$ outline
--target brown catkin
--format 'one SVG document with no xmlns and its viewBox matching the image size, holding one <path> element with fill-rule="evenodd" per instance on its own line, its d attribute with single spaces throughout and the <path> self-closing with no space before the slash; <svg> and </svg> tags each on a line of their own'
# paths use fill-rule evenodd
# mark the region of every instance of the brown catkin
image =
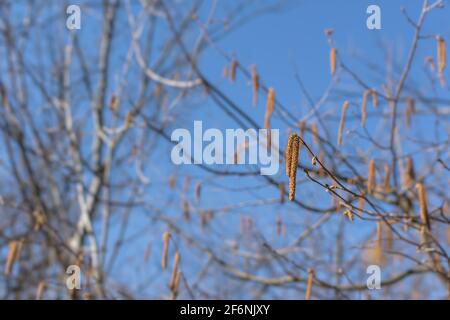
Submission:
<svg viewBox="0 0 450 320">
<path fill-rule="evenodd" d="M 385 164 L 384 167 L 384 192 L 386 193 L 390 193 L 390 168 L 388 164 Z"/>
<path fill-rule="evenodd" d="M 384 232 L 385 235 L 384 236 L 386 244 L 386 249 L 389 251 L 391 251 L 393 247 L 393 233 L 391 223 L 390 225 L 389 221 L 385 223 Z"/>
<path fill-rule="evenodd" d="M 437 55 L 438 69 L 438 73 L 442 74 L 443 71 L 446 65 L 446 46 L 445 41 L 441 36 L 437 36 L 436 38 L 437 42 Z"/>
<path fill-rule="evenodd" d="M 253 98 L 253 105 L 256 106 L 257 104 L 259 89 L 260 86 L 259 81 L 259 76 L 255 65 L 253 65 L 251 70 L 252 80 Z"/>
<path fill-rule="evenodd" d="M 305 121 L 300 121 L 299 124 L 300 133 L 300 137 L 303 141 L 304 139 L 304 132 L 305 134 L 306 125 Z"/>
<path fill-rule="evenodd" d="M 403 180 L 404 188 L 407 189 L 411 188 L 413 185 L 415 179 L 415 175 L 414 164 L 413 160 L 411 156 L 408 156 L 406 159 L 406 164 L 405 171 L 403 174 Z"/>
<path fill-rule="evenodd" d="M 176 275 L 173 288 L 171 289 L 172 291 L 172 298 L 175 299 L 178 295 L 179 288 L 181 279 L 181 272 L 178 272 Z"/>
<path fill-rule="evenodd" d="M 163 269 L 166 269 L 167 265 L 167 261 L 169 245 L 170 236 L 170 232 L 166 231 L 166 233 L 165 231 L 162 238 L 163 240 L 163 246 L 162 259 L 161 264 Z"/>
<path fill-rule="evenodd" d="M 348 101 L 345 101 L 342 106 L 341 116 L 339 126 L 337 142 L 338 146 L 340 146 L 342 141 L 342 135 L 344 127 L 346 115 L 346 111 L 348 107 L 349 104 Z"/>
<path fill-rule="evenodd" d="M 405 120 L 406 126 L 409 128 L 411 124 L 411 118 L 412 116 L 415 112 L 415 102 L 413 98 L 407 96 L 406 101 Z"/>
<path fill-rule="evenodd" d="M 314 269 L 309 269 L 308 272 L 307 286 L 305 296 L 305 300 L 310 300 L 311 298 L 313 282 L 315 274 L 315 273 Z"/>
<path fill-rule="evenodd" d="M 286 149 L 285 150 L 285 158 L 286 174 L 289 178 L 290 176 L 290 172 L 291 166 L 290 168 L 291 153 L 292 145 L 294 138 L 295 134 L 292 134 L 292 132 L 289 136 Z"/>
<path fill-rule="evenodd" d="M 370 160 L 368 170 L 367 189 L 368 194 L 372 195 L 375 189 L 375 175 L 376 169 L 375 162 L 372 158 L 372 160 Z"/>
<path fill-rule="evenodd" d="M 224 66 L 222 73 L 223 77 L 223 78 L 227 78 L 228 76 L 228 70 L 227 66 Z"/>
<path fill-rule="evenodd" d="M 186 200 L 184 200 L 183 203 L 183 218 L 186 220 L 190 220 L 190 206 L 188 201 Z"/>
<path fill-rule="evenodd" d="M 335 73 L 336 69 L 336 64 L 337 52 L 336 48 L 331 48 L 330 51 L 330 72 L 332 77 Z"/>
<path fill-rule="evenodd" d="M 428 230 L 431 230 L 431 226 L 428 214 L 427 204 L 426 191 L 425 186 L 421 183 L 417 183 L 416 186 L 418 194 L 419 199 L 420 215 L 422 221 Z"/>
<path fill-rule="evenodd" d="M 175 187 L 175 178 L 172 174 L 170 177 L 169 175 L 168 182 L 169 188 L 172 189 Z"/>
<path fill-rule="evenodd" d="M 372 103 L 375 108 L 379 107 L 378 106 L 378 95 L 376 90 L 374 89 L 371 90 Z"/>
<path fill-rule="evenodd" d="M 285 201 L 285 185 L 284 183 L 280 183 L 279 185 L 280 197 L 280 202 L 282 205 Z"/>
<path fill-rule="evenodd" d="M 7 256 L 4 274 L 7 276 L 11 273 L 14 263 L 16 260 L 18 256 L 19 242 L 14 240 L 9 243 L 8 255 Z"/>
<path fill-rule="evenodd" d="M 370 92 L 370 90 L 365 90 L 363 94 L 362 104 L 361 113 L 361 127 L 365 128 L 365 124 L 367 115 L 367 104 L 368 96 Z"/>
<path fill-rule="evenodd" d="M 43 294 L 47 286 L 45 281 L 43 280 L 39 282 L 37 289 L 36 296 L 36 300 L 42 300 Z"/>
<path fill-rule="evenodd" d="M 169 286 L 172 290 L 175 288 L 175 284 L 178 273 L 178 268 L 180 260 L 180 253 L 177 251 L 175 255 L 174 260 L 172 272 L 171 278 Z"/>
<path fill-rule="evenodd" d="M 235 81 L 236 77 L 237 61 L 234 59 L 233 59 L 230 64 L 230 69 L 229 71 L 230 79 L 233 83 Z"/>
<path fill-rule="evenodd" d="M 313 134 L 314 143 L 319 144 L 319 139 L 318 128 L 316 123 L 313 123 L 311 126 L 312 136 Z"/>
<path fill-rule="evenodd" d="M 382 243 L 382 222 L 380 221 L 377 222 L 376 237 L 377 237 L 376 244 L 374 251 L 374 257 L 373 257 L 376 263 L 376 264 L 381 265 L 383 264 L 384 257 Z"/>
<path fill-rule="evenodd" d="M 270 129 L 270 119 L 274 110 L 275 104 L 275 92 L 273 88 L 269 88 L 268 90 L 267 101 L 266 112 L 265 117 L 264 126 L 266 129 Z"/>
<path fill-rule="evenodd" d="M 201 198 L 201 182 L 197 182 L 195 188 L 195 196 L 197 203 L 199 203 Z"/>
<path fill-rule="evenodd" d="M 300 140 L 298 136 L 299 135 L 293 134 L 294 135 L 292 145 L 292 147 L 290 164 L 291 170 L 290 168 L 289 190 L 289 198 L 290 202 L 295 200 L 296 182 L 296 177 L 298 162 Z"/>
</svg>

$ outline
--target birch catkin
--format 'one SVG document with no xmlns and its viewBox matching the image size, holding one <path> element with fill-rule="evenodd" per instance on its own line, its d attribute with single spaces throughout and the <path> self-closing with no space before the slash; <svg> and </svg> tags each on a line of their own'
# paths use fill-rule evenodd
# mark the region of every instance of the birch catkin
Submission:
<svg viewBox="0 0 450 320">
<path fill-rule="evenodd" d="M 274 110 L 275 104 L 275 92 L 273 88 L 269 88 L 268 91 L 267 102 L 265 118 L 264 125 L 266 129 L 270 129 L 270 119 Z"/>
<path fill-rule="evenodd" d="M 421 220 L 428 230 L 431 230 L 431 225 L 429 219 L 427 205 L 426 191 L 425 186 L 421 183 L 417 183 L 416 186 L 418 193 L 419 200 L 420 214 Z"/>
<path fill-rule="evenodd" d="M 344 127 L 346 114 L 346 111 L 348 107 L 348 101 L 345 101 L 343 104 L 342 108 L 340 121 L 339 126 L 337 142 L 338 146 L 340 146 L 342 141 L 342 135 Z"/>
<path fill-rule="evenodd" d="M 256 106 L 257 104 L 259 88 L 260 87 L 259 80 L 259 76 L 255 65 L 253 65 L 252 68 L 252 80 L 253 98 L 253 105 Z"/>
<path fill-rule="evenodd" d="M 367 188 L 368 194 L 372 195 L 375 189 L 375 173 L 376 169 L 375 165 L 375 161 L 372 159 L 371 161 L 370 159 L 368 171 Z"/>
<path fill-rule="evenodd" d="M 289 200 L 294 202 L 295 198 L 296 182 L 296 177 L 298 162 L 299 150 L 300 140 L 298 136 L 294 132 L 293 137 L 291 153 L 290 168 L 289 193 Z"/>
<path fill-rule="evenodd" d="M 314 123 L 311 125 L 311 129 L 314 141 L 317 144 L 319 144 L 319 139 L 318 128 L 316 123 Z"/>
<path fill-rule="evenodd" d="M 437 42 L 437 55 L 438 69 L 438 73 L 442 74 L 443 71 L 446 65 L 446 46 L 445 41 L 441 36 L 437 36 L 436 38 Z"/>
<path fill-rule="evenodd" d="M 372 103 L 375 108 L 379 107 L 378 106 L 378 98 L 377 91 L 374 89 L 371 90 Z"/>
<path fill-rule="evenodd" d="M 44 291 L 45 290 L 47 286 L 45 280 L 44 282 L 43 280 L 39 282 L 36 294 L 36 300 L 42 300 L 43 295 Z"/>
<path fill-rule="evenodd" d="M 313 282 L 315 274 L 315 272 L 313 269 L 309 269 L 308 272 L 307 286 L 305 296 L 305 300 L 310 300 L 311 298 Z"/>
<path fill-rule="evenodd" d="M 170 232 L 166 231 L 163 235 L 163 248 L 162 259 L 161 264 L 163 269 L 166 269 L 167 265 L 167 260 L 169 245 L 170 236 Z"/>
<path fill-rule="evenodd" d="M 237 61 L 234 59 L 233 59 L 230 64 L 230 69 L 229 71 L 230 79 L 233 83 L 235 81 L 236 77 Z"/>
<path fill-rule="evenodd" d="M 11 273 L 14 263 L 17 258 L 18 254 L 19 241 L 11 241 L 9 244 L 8 254 L 7 256 L 4 274 L 7 276 Z"/>
<path fill-rule="evenodd" d="M 385 164 L 384 169 L 384 191 L 385 193 L 389 193 L 390 191 L 390 168 L 388 164 Z"/>
<path fill-rule="evenodd" d="M 363 94 L 362 106 L 361 115 L 361 127 L 363 127 L 364 128 L 366 120 L 367 114 L 367 104 L 368 96 L 370 92 L 370 90 L 365 90 Z"/>
<path fill-rule="evenodd" d="M 332 77 L 335 73 L 336 69 L 336 64 L 337 52 L 336 48 L 331 48 L 330 53 L 330 72 Z"/>
<path fill-rule="evenodd" d="M 291 154 L 292 144 L 294 139 L 294 135 L 291 133 L 289 136 L 287 146 L 285 150 L 285 158 L 286 174 L 289 178 L 290 176 L 290 172 L 291 166 L 290 168 Z"/>
<path fill-rule="evenodd" d="M 174 290 L 178 273 L 178 267 L 180 259 L 180 253 L 177 251 L 174 258 L 174 262 L 172 272 L 171 278 L 170 282 L 169 287 L 171 290 Z"/>
</svg>

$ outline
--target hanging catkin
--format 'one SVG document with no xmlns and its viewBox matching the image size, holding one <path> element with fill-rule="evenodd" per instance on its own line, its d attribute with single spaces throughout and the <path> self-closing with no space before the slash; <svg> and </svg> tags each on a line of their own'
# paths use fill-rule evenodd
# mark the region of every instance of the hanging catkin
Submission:
<svg viewBox="0 0 450 320">
<path fill-rule="evenodd" d="M 438 73 L 442 74 L 443 71 L 446 65 L 446 46 L 445 41 L 441 36 L 437 36 L 436 38 L 437 42 L 437 55 L 438 69 Z"/>
<path fill-rule="evenodd" d="M 233 82 L 235 81 L 236 77 L 237 61 L 234 59 L 233 59 L 230 64 L 230 68 L 229 72 L 230 76 L 230 80 Z"/>
<path fill-rule="evenodd" d="M 378 98 L 377 91 L 374 89 L 371 90 L 372 103 L 375 108 L 379 107 L 378 106 Z"/>
<path fill-rule="evenodd" d="M 275 92 L 273 88 L 268 88 L 267 103 L 265 116 L 264 125 L 265 129 L 270 129 L 270 121 L 272 114 L 274 110 L 275 104 Z"/>
<path fill-rule="evenodd" d="M 36 293 L 36 300 L 42 300 L 43 295 L 44 291 L 45 290 L 47 286 L 45 281 L 43 280 L 39 282 L 38 287 Z"/>
<path fill-rule="evenodd" d="M 404 188 L 407 189 L 411 188 L 415 179 L 415 175 L 414 164 L 413 160 L 411 156 L 408 156 L 406 159 L 406 165 L 405 170 L 403 174 L 403 180 Z"/>
<path fill-rule="evenodd" d="M 169 284 L 169 288 L 174 291 L 176 279 L 178 272 L 178 267 L 180 259 L 180 253 L 177 251 L 175 255 L 174 260 L 172 272 L 171 279 Z"/>
<path fill-rule="evenodd" d="M 385 164 L 384 169 L 384 192 L 386 193 L 390 193 L 390 168 L 388 164 Z"/>
<path fill-rule="evenodd" d="M 285 150 L 285 158 L 286 174 L 289 178 L 290 176 L 290 171 L 291 167 L 290 166 L 291 154 L 292 144 L 294 139 L 294 135 L 291 133 L 289 136 L 286 149 Z"/>
<path fill-rule="evenodd" d="M 255 65 L 253 65 L 251 70 L 252 78 L 253 99 L 253 105 L 256 106 L 257 104 L 259 89 L 260 84 L 259 83 L 259 76 Z"/>
<path fill-rule="evenodd" d="M 428 230 L 431 230 L 431 226 L 428 214 L 427 204 L 426 191 L 425 186 L 421 183 L 417 183 L 416 186 L 418 194 L 419 199 L 420 215 L 422 221 Z"/>
<path fill-rule="evenodd" d="M 372 159 L 371 161 L 370 159 L 368 170 L 367 189 L 368 194 L 372 195 L 375 190 L 375 173 L 376 169 L 375 165 L 375 161 Z"/>
<path fill-rule="evenodd" d="M 291 153 L 290 167 L 289 192 L 289 200 L 294 202 L 295 198 L 296 182 L 296 177 L 298 162 L 299 150 L 300 140 L 298 136 L 294 133 L 293 132 L 293 137 Z"/>
<path fill-rule="evenodd" d="M 365 128 L 365 124 L 367 115 L 367 104 L 368 96 L 370 92 L 370 90 L 365 90 L 363 94 L 362 106 L 361 111 L 361 127 Z"/>
<path fill-rule="evenodd" d="M 307 286 L 305 296 L 305 300 L 310 300 L 311 298 L 313 282 L 315 274 L 315 273 L 314 269 L 309 269 L 308 272 Z"/>
<path fill-rule="evenodd" d="M 335 73 L 336 69 L 336 64 L 337 52 L 336 48 L 331 48 L 330 51 L 330 72 L 332 77 Z"/>
<path fill-rule="evenodd" d="M 344 127 L 346 115 L 346 111 L 348 107 L 348 101 L 345 101 L 343 104 L 342 108 L 340 121 L 339 126 L 337 142 L 338 146 L 340 146 L 342 141 L 342 135 Z"/>
<path fill-rule="evenodd" d="M 300 121 L 299 124 L 300 133 L 300 137 L 303 141 L 304 140 L 304 136 L 306 125 L 305 121 Z"/>
<path fill-rule="evenodd" d="M 411 118 L 415 111 L 415 102 L 413 98 L 409 97 L 407 97 L 406 100 L 405 120 L 406 126 L 409 127 L 410 127 L 411 123 Z"/>
<path fill-rule="evenodd" d="M 5 276 L 7 276 L 11 273 L 14 263 L 16 260 L 18 256 L 18 252 L 19 242 L 14 240 L 9 243 L 8 253 L 6 261 L 5 271 L 4 272 Z"/>
<path fill-rule="evenodd" d="M 163 235 L 163 245 L 162 260 L 161 264 L 163 269 L 166 269 L 167 265 L 167 260 L 169 245 L 170 236 L 170 232 L 166 231 Z"/>
<path fill-rule="evenodd" d="M 319 144 L 320 141 L 318 132 L 318 128 L 316 123 L 313 123 L 311 126 L 312 136 L 313 134 L 314 143 Z"/>
</svg>

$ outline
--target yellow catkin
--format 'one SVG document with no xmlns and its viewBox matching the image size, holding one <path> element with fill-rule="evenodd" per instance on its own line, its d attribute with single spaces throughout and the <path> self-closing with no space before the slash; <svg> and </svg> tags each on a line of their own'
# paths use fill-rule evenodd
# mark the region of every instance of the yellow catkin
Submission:
<svg viewBox="0 0 450 320">
<path fill-rule="evenodd" d="M 362 104 L 361 111 L 361 127 L 365 127 L 366 118 L 367 116 L 367 104 L 368 96 L 370 92 L 370 90 L 365 90 L 363 94 Z"/>
<path fill-rule="evenodd" d="M 379 107 L 378 106 L 378 98 L 377 91 L 374 89 L 371 90 L 372 103 L 375 108 Z"/>
<path fill-rule="evenodd" d="M 386 193 L 390 193 L 390 168 L 388 164 L 385 164 L 384 167 L 384 192 Z"/>
<path fill-rule="evenodd" d="M 175 255 L 174 260 L 172 272 L 171 278 L 169 286 L 172 290 L 175 288 L 176 280 L 178 273 L 178 268 L 180 260 L 180 253 L 177 251 Z"/>
<path fill-rule="evenodd" d="M 253 98 L 253 105 L 256 106 L 257 104 L 259 88 L 260 87 L 259 80 L 259 76 L 255 65 L 253 65 L 251 70 L 252 80 Z"/>
<path fill-rule="evenodd" d="M 314 269 L 309 269 L 308 272 L 307 286 L 305 296 L 305 300 L 309 300 L 311 299 L 312 289 L 315 273 Z"/>
<path fill-rule="evenodd" d="M 166 233 L 165 231 L 162 238 L 163 240 L 163 246 L 162 259 L 161 264 L 163 269 L 166 269 L 167 265 L 167 261 L 169 245 L 170 236 L 170 232 L 166 231 Z"/>
<path fill-rule="evenodd" d="M 340 121 L 339 125 L 337 142 L 338 146 L 340 146 L 342 141 L 342 135 L 344 127 L 346 115 L 346 111 L 348 107 L 349 103 L 346 100 L 343 104 L 342 108 Z"/>
<path fill-rule="evenodd" d="M 431 226 L 428 214 L 427 204 L 426 191 L 425 186 L 421 183 L 417 183 L 416 186 L 418 194 L 419 199 L 420 215 L 422 221 L 428 230 L 431 230 Z"/>
<path fill-rule="evenodd" d="M 234 59 L 233 59 L 230 64 L 230 69 L 229 71 L 230 79 L 233 83 L 235 81 L 236 77 L 237 61 Z"/>
<path fill-rule="evenodd" d="M 383 264 L 383 256 L 384 258 L 382 243 L 382 225 L 381 221 L 378 221 L 377 224 L 376 236 L 377 238 L 375 247 L 374 252 L 374 257 L 373 257 L 376 263 L 376 264 L 381 265 Z"/>
<path fill-rule="evenodd" d="M 289 190 L 289 198 L 290 202 L 295 200 L 296 180 L 296 176 L 298 163 L 299 149 L 300 142 L 299 138 L 295 133 L 294 136 L 292 144 L 292 148 L 290 164 L 291 169 L 290 169 Z"/>
<path fill-rule="evenodd" d="M 7 256 L 4 274 L 7 276 L 11 273 L 15 261 L 16 261 L 18 254 L 19 241 L 11 241 L 9 244 L 8 254 Z"/>
<path fill-rule="evenodd" d="M 319 144 L 319 139 L 318 128 L 316 123 L 314 123 L 311 125 L 311 129 L 314 141 L 317 144 Z"/>
<path fill-rule="evenodd" d="M 336 69 L 337 52 L 336 48 L 331 48 L 330 51 L 330 71 L 332 77 L 335 73 Z"/>
<path fill-rule="evenodd" d="M 405 118 L 405 122 L 407 127 L 410 127 L 411 123 L 411 118 L 415 111 L 415 102 L 413 98 L 409 97 L 407 98 L 406 99 L 406 103 Z"/>
<path fill-rule="evenodd" d="M 43 294 L 47 286 L 46 282 L 42 280 L 42 281 L 39 282 L 37 289 L 36 296 L 36 300 L 42 300 Z"/>
<path fill-rule="evenodd" d="M 412 157 L 408 156 L 406 159 L 406 165 L 405 170 L 403 174 L 403 180 L 404 188 L 407 189 L 412 187 L 415 179 L 415 175 L 414 164 Z"/>
<path fill-rule="evenodd" d="M 367 189 L 368 194 L 372 195 L 375 189 L 375 173 L 376 169 L 375 162 L 372 158 L 372 160 L 370 160 L 368 170 Z"/>
<path fill-rule="evenodd" d="M 290 165 L 291 155 L 292 145 L 294 138 L 295 134 L 292 134 L 292 132 L 289 136 L 286 149 L 285 150 L 285 158 L 286 174 L 289 178 L 290 176 L 290 169 L 291 169 Z"/>
<path fill-rule="evenodd" d="M 438 71 L 441 75 L 446 65 L 446 46 L 445 41 L 441 36 L 437 36 L 436 38 L 437 42 L 437 53 Z"/>
<path fill-rule="evenodd" d="M 197 182 L 195 188 L 195 197 L 197 202 L 200 202 L 201 196 L 201 182 Z"/>
</svg>

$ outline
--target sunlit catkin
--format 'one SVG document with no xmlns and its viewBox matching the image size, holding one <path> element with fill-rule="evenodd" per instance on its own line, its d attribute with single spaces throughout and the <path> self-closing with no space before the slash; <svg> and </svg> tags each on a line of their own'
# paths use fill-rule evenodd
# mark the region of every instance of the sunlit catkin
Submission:
<svg viewBox="0 0 450 320">
<path fill-rule="evenodd" d="M 294 201 L 295 199 L 296 183 L 296 176 L 298 163 L 299 149 L 300 141 L 299 137 L 295 134 L 292 134 L 294 135 L 292 143 L 291 158 L 290 163 L 290 167 L 289 192 L 289 199 L 290 201 Z"/>
<path fill-rule="evenodd" d="M 169 286 L 170 289 L 173 290 L 175 286 L 177 276 L 178 272 L 178 268 L 180 260 L 180 253 L 177 251 L 175 255 L 174 260 L 172 272 L 171 278 Z"/>
<path fill-rule="evenodd" d="M 303 141 L 304 139 L 304 132 L 305 134 L 306 125 L 305 121 L 300 121 L 299 124 L 300 133 L 300 137 Z"/>
<path fill-rule="evenodd" d="M 290 176 L 290 169 L 291 169 L 290 165 L 291 157 L 292 145 L 294 138 L 295 134 L 290 133 L 285 151 L 285 158 L 286 174 L 289 178 Z"/>
<path fill-rule="evenodd" d="M 170 236 L 170 232 L 166 231 L 166 233 L 165 231 L 162 238 L 163 240 L 163 246 L 162 259 L 161 264 L 163 269 L 166 269 L 167 265 L 167 261 L 169 245 Z"/>
<path fill-rule="evenodd" d="M 413 98 L 407 96 L 406 101 L 405 118 L 405 122 L 407 127 L 410 127 L 411 123 L 411 118 L 415 111 L 415 102 Z"/>
<path fill-rule="evenodd" d="M 375 189 L 375 178 L 376 169 L 375 162 L 372 158 L 372 160 L 370 160 L 368 170 L 367 189 L 368 194 L 372 195 Z"/>
<path fill-rule="evenodd" d="M 314 123 L 311 125 L 311 129 L 314 141 L 315 144 L 319 144 L 320 140 L 319 139 L 318 128 L 316 123 Z"/>
<path fill-rule="evenodd" d="M 7 276 L 11 273 L 15 260 L 16 261 L 18 254 L 19 241 L 11 241 L 9 244 L 8 252 L 6 262 L 4 274 Z"/>
<path fill-rule="evenodd" d="M 365 128 L 365 124 L 367 115 L 367 106 L 368 96 L 370 92 L 370 90 L 365 90 L 363 94 L 362 104 L 361 111 L 361 127 Z"/>
<path fill-rule="evenodd" d="M 312 289 L 315 273 L 314 269 L 309 269 L 308 272 L 307 286 L 305 296 L 305 300 L 309 300 L 311 299 Z"/>
<path fill-rule="evenodd" d="M 331 48 L 330 51 L 330 71 L 332 77 L 335 73 L 336 69 L 337 51 L 336 48 Z"/>
<path fill-rule="evenodd" d="M 252 80 L 253 98 L 253 105 L 256 106 L 257 104 L 259 89 L 260 85 L 259 80 L 259 76 L 255 65 L 253 65 L 251 70 Z"/>
<path fill-rule="evenodd" d="M 438 72 L 441 74 L 443 71 L 446 65 L 446 46 L 445 41 L 441 36 L 437 36 L 436 38 L 437 44 L 437 56 L 438 68 Z"/>
<path fill-rule="evenodd" d="M 411 156 L 408 156 L 406 159 L 406 163 L 405 170 L 403 174 L 403 184 L 405 189 L 408 189 L 412 187 L 415 179 L 415 175 L 414 164 L 413 160 Z"/>
<path fill-rule="evenodd" d="M 346 112 L 349 104 L 346 100 L 343 104 L 341 112 L 341 116 L 339 125 L 337 142 L 338 146 L 340 146 L 342 141 L 342 135 L 344 127 L 346 115 Z"/>
<path fill-rule="evenodd" d="M 428 214 L 427 204 L 426 191 L 425 186 L 421 183 L 417 183 L 416 186 L 418 194 L 419 200 L 420 216 L 423 223 L 429 231 L 430 229 L 431 231 L 431 226 Z"/>
</svg>

